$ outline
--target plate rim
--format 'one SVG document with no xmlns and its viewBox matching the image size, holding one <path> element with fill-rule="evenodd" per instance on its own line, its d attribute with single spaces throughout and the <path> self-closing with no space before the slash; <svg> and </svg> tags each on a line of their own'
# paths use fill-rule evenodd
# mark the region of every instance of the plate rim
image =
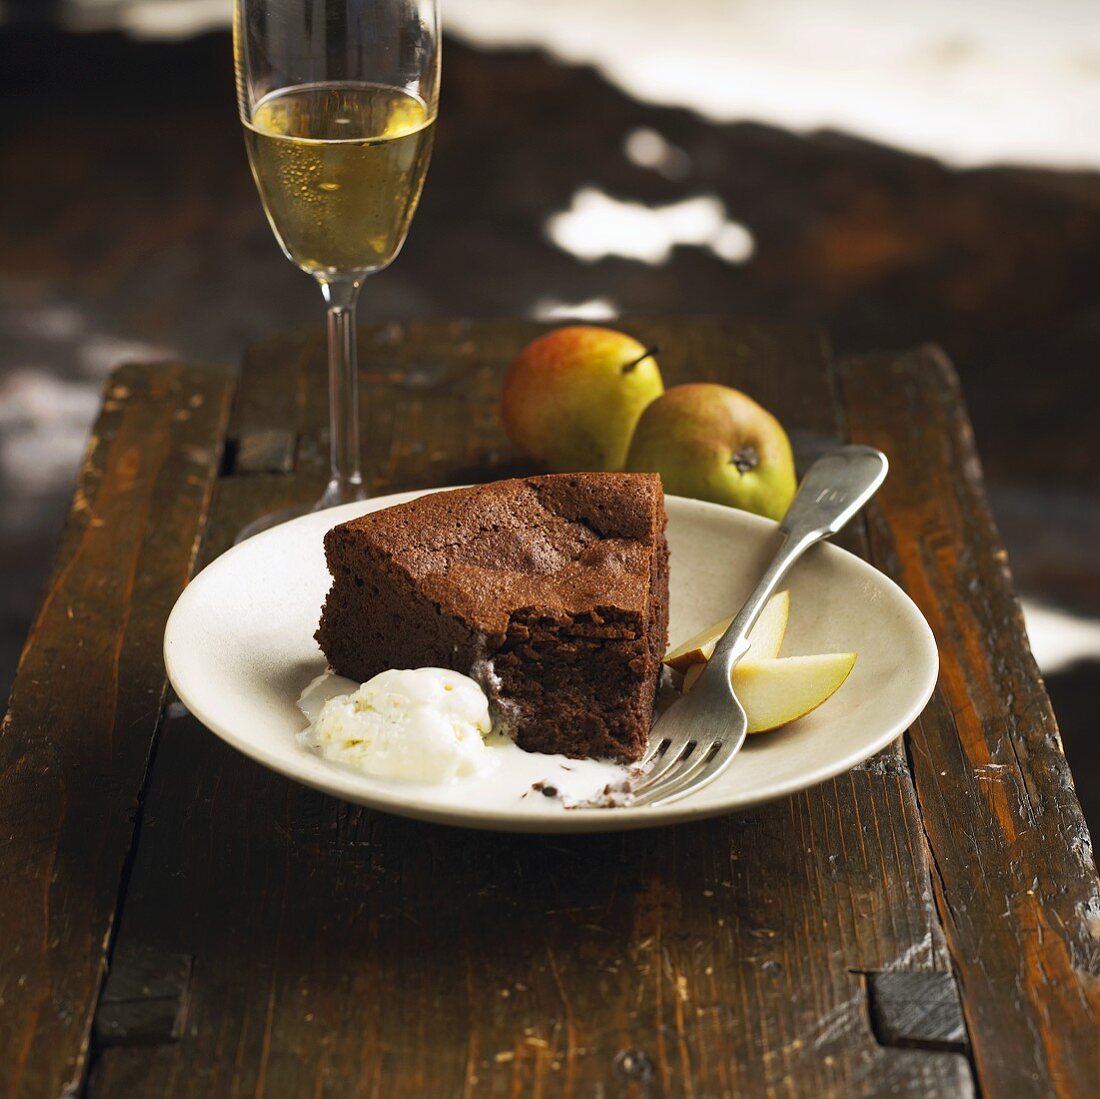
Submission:
<svg viewBox="0 0 1100 1099">
<path fill-rule="evenodd" d="M 315 522 L 318 515 L 332 514 L 334 523 L 430 494 L 467 486 L 459 485 L 403 491 L 309 513 L 257 534 L 221 553 L 193 576 L 177 598 L 166 621 L 162 648 L 167 677 L 176 695 L 194 719 L 232 748 L 275 773 L 331 796 L 372 809 L 427 822 L 485 831 L 546 834 L 572 832 L 620 831 L 667 826 L 734 813 L 786 798 L 843 774 L 889 745 L 906 731 L 926 708 L 939 680 L 939 651 L 931 627 L 911 597 L 889 576 L 852 552 L 830 543 L 822 543 L 821 551 L 851 560 L 859 571 L 868 571 L 907 602 L 926 654 L 925 674 L 910 706 L 869 742 L 801 776 L 720 804 L 693 805 L 691 797 L 667 806 L 625 806 L 612 809 L 571 809 L 555 814 L 521 814 L 493 808 L 466 810 L 415 796 L 416 790 L 431 786 L 374 778 L 334 764 L 321 779 L 304 773 L 215 718 L 180 685 L 180 669 L 173 656 L 173 634 L 188 611 L 188 604 L 199 597 L 206 576 L 258 541 L 278 537 L 289 526 Z M 777 530 L 778 523 L 755 514 L 706 501 L 666 494 L 678 509 L 716 516 L 762 530 Z M 381 789 L 362 788 L 362 782 L 390 787 Z"/>
</svg>

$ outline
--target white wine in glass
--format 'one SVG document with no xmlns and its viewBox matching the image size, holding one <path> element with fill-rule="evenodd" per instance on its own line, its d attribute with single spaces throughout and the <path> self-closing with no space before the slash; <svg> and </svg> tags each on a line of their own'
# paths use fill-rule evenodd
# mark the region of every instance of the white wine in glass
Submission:
<svg viewBox="0 0 1100 1099">
<path fill-rule="evenodd" d="M 364 278 L 390 264 L 402 246 L 418 201 L 430 155 L 438 100 L 439 62 L 438 16 L 434 0 L 236 0 L 234 38 L 239 108 L 254 178 L 273 233 L 289 259 L 317 280 L 328 304 L 331 458 L 331 480 L 316 508 L 361 499 L 365 494 L 360 470 L 355 325 L 355 303 Z M 307 509 L 297 509 L 262 518 L 241 533 L 246 536 Z"/>
<path fill-rule="evenodd" d="M 302 269 L 315 274 L 358 271 L 366 274 L 388 264 L 401 246 L 417 204 L 431 149 L 434 119 L 427 106 L 414 95 L 395 87 L 338 83 L 311 85 L 277 91 L 258 102 L 244 131 L 256 183 L 272 228 L 287 255 Z"/>
</svg>

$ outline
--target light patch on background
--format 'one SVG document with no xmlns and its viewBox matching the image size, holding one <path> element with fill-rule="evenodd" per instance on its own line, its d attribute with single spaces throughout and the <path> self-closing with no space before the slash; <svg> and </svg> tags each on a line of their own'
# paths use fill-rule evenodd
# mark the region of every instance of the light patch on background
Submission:
<svg viewBox="0 0 1100 1099">
<path fill-rule="evenodd" d="M 552 298 L 539 298 L 530 310 L 530 314 L 534 319 L 544 321 L 561 320 L 606 321 L 618 317 L 620 312 L 618 306 L 610 299 L 602 297 L 571 303 Z"/>
<path fill-rule="evenodd" d="M 136 362 L 161 361 L 172 356 L 166 349 L 140 341 L 128 340 L 94 332 L 82 342 L 79 349 L 80 362 L 87 372 L 99 376 L 103 375 L 123 363 Z"/>
<path fill-rule="evenodd" d="M 1032 651 L 1041 671 L 1047 675 L 1062 671 L 1084 661 L 1100 661 L 1100 621 L 1076 616 L 1039 603 L 1025 601 L 1022 606 Z"/>
<path fill-rule="evenodd" d="M 708 249 L 728 263 L 741 263 L 750 258 L 754 250 L 753 238 L 746 228 L 728 219 L 724 204 L 715 196 L 701 196 L 662 206 L 653 207 L 617 200 L 594 188 L 584 188 L 575 193 L 570 209 L 549 218 L 546 227 L 547 235 L 554 244 L 582 260 L 592 262 L 608 256 L 617 256 L 656 265 L 666 262 L 675 246 L 684 245 Z"/>
<path fill-rule="evenodd" d="M 84 374 L 98 378 L 125 362 L 158 361 L 173 357 L 174 353 L 169 349 L 143 341 L 124 338 L 94 330 L 79 309 L 65 302 L 56 300 L 30 306 L 9 306 L 4 312 L 4 322 L 31 344 L 72 344 L 72 357 Z"/>
<path fill-rule="evenodd" d="M 232 14 L 232 0 L 68 0 L 62 7 L 62 23 L 70 29 L 83 32 L 118 29 L 140 38 L 159 39 L 179 39 L 229 26 Z"/>
<path fill-rule="evenodd" d="M 716 121 L 754 120 L 801 131 L 834 128 L 965 166 L 1011 162 L 1063 167 L 1100 168 L 1100 24 L 1095 0 L 930 0 L 908 6 L 872 0 L 678 0 L 671 9 L 668 0 L 582 0 L 445 0 L 445 28 L 477 46 L 542 48 L 566 62 L 594 65 L 603 76 L 640 101 L 690 109 Z M 231 0 L 63 0 L 59 14 L 65 25 L 78 30 L 120 29 L 141 38 L 179 38 L 230 25 Z"/>
<path fill-rule="evenodd" d="M 78 309 L 64 304 L 54 303 L 22 311 L 11 319 L 21 333 L 27 336 L 53 342 L 74 340 L 79 337 L 85 327 L 84 319 Z"/>
<path fill-rule="evenodd" d="M 6 496 L 28 496 L 53 490 L 72 482 L 73 473 L 82 456 L 90 425 L 97 411 L 100 395 L 98 383 L 65 381 L 27 367 L 6 377 L 0 384 L 0 471 L 9 486 Z"/>
<path fill-rule="evenodd" d="M 70 491 L 100 400 L 102 379 L 122 362 L 161 361 L 174 356 L 172 351 L 143 341 L 126 339 L 94 329 L 83 312 L 65 300 L 56 299 L 27 304 L 9 287 L 1 288 L 10 292 L 0 302 L 3 323 L 16 334 L 19 346 L 12 355 L 20 365 L 0 379 L 0 528 L 12 533 L 29 530 L 40 520 L 41 503 L 53 494 Z M 38 351 L 48 347 L 52 356 L 59 346 L 77 369 L 75 378 L 60 379 L 37 362 Z"/>
<path fill-rule="evenodd" d="M 566 62 L 594 65 L 604 76 L 641 101 L 690 109 L 717 121 L 759 120 L 799 131 L 835 128 L 967 166 L 1008 161 L 1067 167 L 1100 167 L 1100 24 L 1095 0 L 1003 2 L 996 0 L 935 0 L 905 5 L 869 0 L 739 0 L 679 0 L 671 8 L 666 0 L 550 0 L 520 4 L 514 0 L 446 0 L 447 27 L 476 45 L 542 47 Z"/>
<path fill-rule="evenodd" d="M 650 169 L 670 180 L 679 180 L 687 177 L 691 169 L 691 158 L 685 151 L 672 144 L 656 130 L 648 127 L 643 127 L 630 131 L 624 143 L 624 152 L 628 160 L 637 166 Z"/>
</svg>

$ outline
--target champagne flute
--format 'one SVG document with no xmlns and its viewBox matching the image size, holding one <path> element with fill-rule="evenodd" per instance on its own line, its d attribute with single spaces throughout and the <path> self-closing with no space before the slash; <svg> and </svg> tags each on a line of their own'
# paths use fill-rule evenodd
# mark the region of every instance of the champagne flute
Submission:
<svg viewBox="0 0 1100 1099">
<path fill-rule="evenodd" d="M 331 480 L 315 508 L 290 509 L 262 518 L 245 529 L 242 537 L 304 512 L 364 498 L 366 493 L 360 468 L 355 306 L 365 276 L 385 268 L 400 251 L 417 204 L 430 155 L 438 101 L 440 58 L 438 15 L 436 0 L 234 0 L 234 51 L 238 105 L 253 175 L 273 232 L 287 257 L 318 282 L 328 307 Z"/>
</svg>

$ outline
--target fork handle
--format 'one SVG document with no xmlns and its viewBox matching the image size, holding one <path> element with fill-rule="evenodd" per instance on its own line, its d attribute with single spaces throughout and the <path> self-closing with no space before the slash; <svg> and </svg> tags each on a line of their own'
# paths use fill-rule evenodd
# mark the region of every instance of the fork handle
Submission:
<svg viewBox="0 0 1100 1099">
<path fill-rule="evenodd" d="M 838 532 L 872 496 L 887 475 L 888 463 L 884 454 L 871 446 L 849 445 L 830 452 L 813 464 L 803 479 L 779 527 L 783 541 L 761 579 L 716 645 L 709 664 L 724 666 L 726 676 L 749 648 L 748 636 L 768 600 L 775 592 L 794 564 L 810 546 Z"/>
</svg>

